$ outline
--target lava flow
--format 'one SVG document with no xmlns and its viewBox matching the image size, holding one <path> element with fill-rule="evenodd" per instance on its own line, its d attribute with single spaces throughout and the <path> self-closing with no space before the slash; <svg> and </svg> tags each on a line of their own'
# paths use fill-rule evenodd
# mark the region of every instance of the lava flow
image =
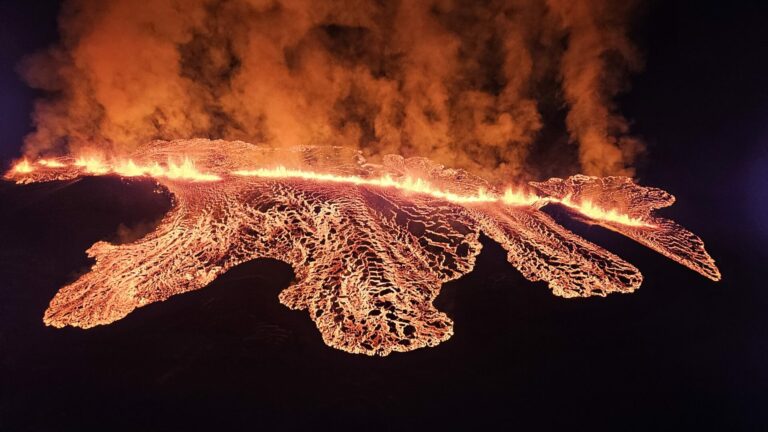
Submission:
<svg viewBox="0 0 768 432">
<path fill-rule="evenodd" d="M 58 327 L 69 325 L 87 328 L 120 320 L 136 308 L 205 286 L 231 267 L 256 258 L 274 258 L 290 263 L 295 271 L 297 282 L 280 293 L 279 300 L 290 308 L 308 310 L 327 345 L 350 352 L 379 356 L 438 344 L 453 335 L 452 321 L 432 305 L 443 283 L 470 272 L 481 247 L 479 240 L 481 231 L 507 250 L 508 261 L 530 281 L 546 280 L 554 294 L 565 297 L 603 296 L 615 292 L 630 293 L 639 287 L 643 275 L 631 264 L 560 226 L 540 208 L 550 203 L 562 205 L 580 218 L 621 233 L 716 281 L 721 275 L 699 238 L 672 221 L 651 214 L 653 210 L 673 204 L 674 198 L 663 190 L 638 186 L 630 178 L 577 176 L 530 184 L 537 191 L 497 187 L 462 170 L 449 169 L 423 158 L 385 157 L 382 164 L 369 164 L 356 152 L 338 147 L 302 147 L 283 149 L 229 141 L 185 140 L 152 143 L 126 159 L 109 161 L 96 158 L 55 158 L 20 162 L 4 176 L 18 183 L 64 180 L 90 175 L 151 176 L 175 196 L 174 206 L 153 231 L 135 242 L 117 245 L 100 241 L 86 251 L 96 261 L 90 271 L 57 292 L 43 318 L 46 324 Z"/>
</svg>

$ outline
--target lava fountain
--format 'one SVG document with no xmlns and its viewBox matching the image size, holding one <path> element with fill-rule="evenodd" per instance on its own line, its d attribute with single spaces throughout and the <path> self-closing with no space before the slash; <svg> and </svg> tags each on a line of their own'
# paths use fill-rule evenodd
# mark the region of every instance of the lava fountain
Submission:
<svg viewBox="0 0 768 432">
<path fill-rule="evenodd" d="M 531 281 L 546 281 L 556 296 L 579 297 L 633 292 L 643 281 L 639 269 L 612 253 L 568 231 L 540 209 L 550 203 L 560 204 L 579 218 L 622 234 L 713 280 L 720 280 L 720 273 L 698 237 L 673 221 L 653 215 L 654 210 L 671 205 L 675 197 L 659 189 L 640 186 L 628 178 L 576 176 L 531 184 L 523 188 L 501 188 L 464 171 L 447 168 L 423 158 L 384 157 L 382 165 L 369 163 L 355 151 L 336 147 L 277 148 L 230 141 L 184 140 L 153 142 L 123 160 L 109 160 L 91 156 L 21 160 L 4 177 L 19 183 L 67 180 L 89 175 L 150 176 L 174 195 L 174 206 L 151 233 L 131 243 L 117 245 L 99 241 L 86 251 L 95 261 L 92 269 L 54 295 L 43 321 L 54 327 L 73 326 L 88 328 L 117 321 L 139 307 L 203 287 L 233 266 L 257 258 L 274 258 L 293 265 L 297 281 L 278 295 L 281 302 L 292 309 L 307 310 L 327 345 L 352 353 L 382 355 L 436 345 L 453 335 L 452 321 L 432 305 L 443 283 L 469 273 L 481 248 L 479 238 L 481 231 L 506 249 L 508 261 Z"/>
</svg>

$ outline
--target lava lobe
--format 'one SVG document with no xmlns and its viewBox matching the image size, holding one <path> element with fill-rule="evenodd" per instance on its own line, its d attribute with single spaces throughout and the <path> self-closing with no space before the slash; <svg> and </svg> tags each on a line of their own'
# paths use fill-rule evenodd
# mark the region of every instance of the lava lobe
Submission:
<svg viewBox="0 0 768 432">
<path fill-rule="evenodd" d="M 11 170 L 5 178 L 21 183 L 64 180 L 87 175 L 149 175 L 174 195 L 174 206 L 153 231 L 131 243 L 118 245 L 100 241 L 86 251 L 96 261 L 91 270 L 56 293 L 44 315 L 45 324 L 60 327 L 68 325 L 87 328 L 117 321 L 139 307 L 205 286 L 232 267 L 255 258 L 275 258 L 289 263 L 295 269 L 296 281 L 279 295 L 280 302 L 293 309 L 307 310 L 327 345 L 349 352 L 382 355 L 436 345 L 452 336 L 453 322 L 432 304 L 444 283 L 470 272 L 481 249 L 479 238 L 481 231 L 497 242 L 508 252 L 508 261 L 531 281 L 546 281 L 554 294 L 567 298 L 633 292 L 643 281 L 638 269 L 612 253 L 568 231 L 540 209 L 551 202 L 563 204 L 587 220 L 619 232 L 716 281 L 721 276 L 699 238 L 672 221 L 652 215 L 652 210 L 672 204 L 674 198 L 662 190 L 637 186 L 629 178 L 577 176 L 531 184 L 539 193 L 526 192 L 525 199 L 517 200 L 487 182 L 464 171 L 446 168 L 423 158 L 385 157 L 382 164 L 371 164 L 352 150 L 330 147 L 273 148 L 244 142 L 197 140 L 154 142 L 121 163 L 81 162 L 73 158 L 46 159 Z M 274 167 L 279 160 L 281 170 L 263 171 Z"/>
</svg>

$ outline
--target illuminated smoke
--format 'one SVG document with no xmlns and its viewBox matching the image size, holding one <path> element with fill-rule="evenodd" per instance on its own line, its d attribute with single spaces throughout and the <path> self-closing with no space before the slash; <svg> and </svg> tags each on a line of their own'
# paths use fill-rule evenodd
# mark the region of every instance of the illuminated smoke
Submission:
<svg viewBox="0 0 768 432">
<path fill-rule="evenodd" d="M 157 0 L 151 2 L 70 0 L 63 5 L 60 44 L 26 59 L 19 68 L 31 86 L 49 91 L 48 97 L 38 101 L 34 114 L 36 130 L 25 139 L 27 155 L 98 150 L 102 153 L 126 154 L 149 140 L 200 137 L 248 140 L 278 146 L 339 144 L 360 149 L 368 156 L 396 153 L 406 156 L 426 156 L 443 163 L 509 179 L 537 174 L 537 167 L 527 163 L 543 128 L 566 131 L 577 145 L 561 149 L 574 154 L 581 167 L 562 167 L 591 174 L 631 174 L 631 163 L 642 146 L 627 134 L 627 121 L 616 112 L 611 98 L 624 87 L 624 70 L 638 67 L 640 61 L 625 33 L 632 8 L 626 2 L 541 0 L 477 1 L 359 1 Z M 550 110 L 568 109 L 566 125 L 557 124 Z"/>
<path fill-rule="evenodd" d="M 639 56 L 625 33 L 628 10 L 635 1 L 608 2 L 601 0 L 547 0 L 558 23 L 568 32 L 568 47 L 560 61 L 565 98 L 570 107 L 567 119 L 567 125 L 573 139 L 579 142 L 579 158 L 583 171 L 596 175 L 609 175 L 613 174 L 630 175 L 635 174 L 630 165 L 642 147 L 638 140 L 626 135 L 628 128 L 627 120 L 616 113 L 610 98 L 624 86 L 623 76 L 624 68 L 638 69 L 640 65 Z"/>
</svg>

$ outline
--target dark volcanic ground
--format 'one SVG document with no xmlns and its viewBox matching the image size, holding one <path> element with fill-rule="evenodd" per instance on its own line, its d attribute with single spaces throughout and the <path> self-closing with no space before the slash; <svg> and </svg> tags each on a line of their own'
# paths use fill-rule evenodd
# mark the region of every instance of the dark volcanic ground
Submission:
<svg viewBox="0 0 768 432">
<path fill-rule="evenodd" d="M 473 273 L 445 286 L 436 304 L 455 320 L 455 337 L 438 347 L 378 359 L 348 354 L 325 346 L 305 311 L 290 311 L 279 303 L 276 295 L 292 281 L 292 268 L 278 261 L 258 260 L 239 266 L 204 289 L 141 308 L 120 322 L 89 330 L 47 328 L 41 315 L 57 289 L 90 266 L 84 250 L 98 239 L 122 240 L 127 232 L 143 230 L 166 211 L 171 201 L 148 180 L 88 178 L 79 181 L 21 186 L 0 184 L 0 332 L 2 378 L 0 420 L 3 430 L 169 430 L 277 426 L 346 429 L 354 427 L 397 430 L 443 426 L 461 428 L 498 425 L 578 429 L 598 424 L 632 430 L 655 430 L 679 427 L 730 430 L 756 427 L 762 420 L 765 397 L 765 295 L 758 295 L 765 260 L 755 254 L 745 259 L 746 244 L 718 233 L 722 221 L 694 218 L 685 193 L 668 214 L 702 234 L 725 275 L 722 283 L 714 283 L 612 232 L 570 221 L 554 208 L 552 213 L 571 228 L 636 264 L 647 278 L 638 293 L 604 298 L 566 300 L 552 296 L 544 283 L 529 283 L 505 261 L 505 252 L 489 239 Z"/>
</svg>

